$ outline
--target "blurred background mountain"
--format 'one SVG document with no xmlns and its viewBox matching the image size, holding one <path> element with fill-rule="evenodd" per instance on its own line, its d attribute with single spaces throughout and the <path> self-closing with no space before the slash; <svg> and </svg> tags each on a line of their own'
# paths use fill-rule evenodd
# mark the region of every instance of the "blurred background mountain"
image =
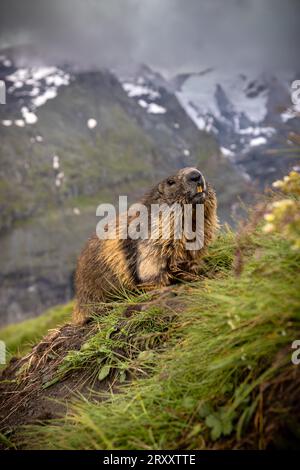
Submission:
<svg viewBox="0 0 300 470">
<path fill-rule="evenodd" d="M 96 227 L 96 207 L 102 202 L 117 202 L 118 195 L 127 194 L 130 201 L 136 200 L 152 183 L 184 166 L 197 165 L 216 188 L 219 202 L 219 215 L 222 222 L 235 223 L 243 203 L 252 203 L 261 191 L 292 168 L 300 170 L 300 163 L 295 150 L 295 140 L 300 132 L 299 108 L 291 102 L 291 82 L 300 78 L 297 48 L 299 41 L 299 6 L 297 1 L 241 0 L 220 1 L 132 0 L 104 2 L 52 1 L 25 1 L 21 3 L 12 0 L 1 5 L 0 34 L 0 78 L 6 85 L 6 105 L 0 105 L 0 240 L 1 246 L 0 325 L 40 314 L 48 307 L 69 300 L 73 295 L 73 276 L 77 257 L 84 242 Z"/>
</svg>

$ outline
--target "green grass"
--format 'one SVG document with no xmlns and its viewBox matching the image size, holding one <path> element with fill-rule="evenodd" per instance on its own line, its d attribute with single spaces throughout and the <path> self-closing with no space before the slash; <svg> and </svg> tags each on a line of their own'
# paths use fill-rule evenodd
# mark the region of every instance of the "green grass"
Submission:
<svg viewBox="0 0 300 470">
<path fill-rule="evenodd" d="M 121 310 L 115 309 L 96 322 L 98 332 L 77 352 L 69 352 L 58 371 L 64 376 L 72 370 L 89 367 L 99 381 L 114 373 L 120 379 L 119 393 L 101 392 L 102 401 L 79 399 L 70 406 L 66 418 L 41 426 L 37 425 L 26 428 L 23 446 L 30 448 L 71 449 L 190 449 L 211 447 L 228 441 L 237 446 L 253 426 L 253 421 L 263 423 L 266 418 L 260 408 L 262 398 L 261 385 L 276 378 L 291 365 L 291 342 L 296 339 L 300 324 L 299 264 L 300 256 L 278 235 L 268 236 L 256 231 L 238 239 L 229 231 L 221 235 L 210 249 L 203 268 L 210 275 L 202 281 L 187 286 L 183 293 L 178 293 L 185 308 L 180 312 L 172 312 L 166 307 L 135 313 L 126 323 L 115 330 Z M 255 434 L 253 446 L 263 447 L 266 438 L 261 424 L 261 432 Z M 237 275 L 235 254 L 238 246 L 242 248 L 242 263 Z M 275 407 L 275 414 L 285 420 L 288 408 Z M 130 382 L 125 381 L 130 373 Z M 115 349 L 123 353 L 116 354 Z"/>
<path fill-rule="evenodd" d="M 72 310 L 72 303 L 68 303 L 68 304 L 51 308 L 42 315 L 36 318 L 28 320 L 2 328 L 0 331 L 0 339 L 5 341 L 8 356 L 7 359 L 15 355 L 21 356 L 27 353 L 32 347 L 35 344 L 47 333 L 49 329 L 54 328 L 70 319 Z"/>
<path fill-rule="evenodd" d="M 79 370 L 85 370 L 89 373 L 84 376 L 84 380 L 102 381 L 113 373 L 115 378 L 121 382 L 125 382 L 129 375 L 141 370 L 139 366 L 140 362 L 149 362 L 148 367 L 154 357 L 149 350 L 160 347 L 161 348 L 169 333 L 166 322 L 167 318 L 162 309 L 156 306 L 151 307 L 126 321 L 120 321 L 120 315 L 123 310 L 122 306 L 116 303 L 109 314 L 95 319 L 96 332 L 82 345 L 80 350 L 70 351 L 63 359 L 54 378 L 43 386 L 47 388 L 58 382 L 74 371 Z M 169 313 L 169 321 L 173 316 Z M 146 374 L 145 369 L 141 373 Z"/>
</svg>

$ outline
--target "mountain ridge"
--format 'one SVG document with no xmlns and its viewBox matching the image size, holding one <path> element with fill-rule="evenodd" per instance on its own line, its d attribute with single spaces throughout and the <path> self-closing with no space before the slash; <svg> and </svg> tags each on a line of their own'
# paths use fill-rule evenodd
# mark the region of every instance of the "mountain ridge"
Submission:
<svg viewBox="0 0 300 470">
<path fill-rule="evenodd" d="M 219 123 L 220 130 L 216 135 L 213 131 L 215 120 L 210 121 L 209 128 L 200 129 L 190 115 L 172 81 L 144 65 L 126 75 L 108 70 L 80 70 L 77 66 L 45 64 L 29 64 L 0 53 L 0 78 L 7 81 L 7 105 L 0 107 L 1 168 L 0 197 L 1 284 L 0 323 L 19 321 L 29 316 L 36 315 L 52 305 L 68 301 L 72 294 L 72 278 L 77 257 L 85 240 L 96 227 L 95 208 L 102 202 L 115 202 L 120 193 L 129 194 L 129 201 L 136 201 L 149 186 L 181 167 L 195 165 L 200 167 L 217 191 L 221 222 L 230 222 L 239 215 L 240 200 L 253 203 L 263 185 L 286 173 L 288 166 L 295 166 L 296 158 L 278 156 L 278 146 L 271 147 L 277 155 L 264 155 L 265 145 L 256 151 L 245 154 L 224 155 L 223 140 L 241 138 L 240 134 L 233 134 L 234 116 L 230 116 L 231 106 L 227 109 L 228 119 Z M 205 74 L 193 75 L 200 80 L 209 77 L 213 70 L 207 70 Z M 223 88 L 218 87 L 219 100 L 228 98 Z M 298 117 L 287 121 L 297 129 Z M 260 138 L 259 130 L 257 136 L 243 134 L 244 139 Z M 182 82 L 181 86 L 191 78 L 187 73 Z M 275 162 L 275 172 L 271 170 L 270 162 Z"/>
</svg>

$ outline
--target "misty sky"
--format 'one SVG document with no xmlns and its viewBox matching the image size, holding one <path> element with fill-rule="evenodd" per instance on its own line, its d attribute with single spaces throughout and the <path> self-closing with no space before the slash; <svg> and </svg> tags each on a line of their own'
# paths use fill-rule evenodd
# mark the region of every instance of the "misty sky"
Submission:
<svg viewBox="0 0 300 470">
<path fill-rule="evenodd" d="M 106 66 L 110 67 L 123 66 L 134 63 L 146 63 L 168 74 L 184 71 L 201 70 L 211 66 L 239 69 L 250 67 L 262 70 L 273 69 L 299 69 L 300 27 L 300 0 L 1 0 L 0 13 L 0 43 L 2 48 L 10 45 L 30 43 L 34 45 L 41 57 L 64 61 L 72 61 L 85 66 Z"/>
</svg>

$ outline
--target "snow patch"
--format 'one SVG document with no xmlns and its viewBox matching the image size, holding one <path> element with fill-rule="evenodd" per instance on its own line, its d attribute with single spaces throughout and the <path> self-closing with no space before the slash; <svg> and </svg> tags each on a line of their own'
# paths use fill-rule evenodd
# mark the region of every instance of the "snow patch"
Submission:
<svg viewBox="0 0 300 470">
<path fill-rule="evenodd" d="M 47 77 L 52 74 L 55 74 L 57 70 L 56 67 L 40 67 L 38 68 L 33 68 L 32 70 L 32 74 L 33 80 L 38 81 Z"/>
<path fill-rule="evenodd" d="M 53 169 L 58 170 L 60 166 L 59 156 L 55 155 L 54 157 L 53 155 Z"/>
<path fill-rule="evenodd" d="M 17 127 L 24 127 L 25 125 L 25 121 L 22 119 L 18 119 L 14 121 L 14 122 Z"/>
<path fill-rule="evenodd" d="M 146 108 L 148 107 L 148 103 L 144 100 L 140 99 L 138 102 L 138 103 L 141 107 Z"/>
<path fill-rule="evenodd" d="M 160 97 L 160 95 L 157 91 L 153 90 L 150 88 L 143 85 L 142 85 L 126 82 L 125 81 L 122 85 L 128 96 L 129 97 L 136 97 L 145 95 L 149 97 L 151 99 L 156 99 Z"/>
<path fill-rule="evenodd" d="M 43 95 L 40 95 L 33 99 L 33 103 L 35 107 L 39 107 L 43 105 L 49 100 L 55 98 L 57 95 L 57 90 L 54 88 L 49 88 L 48 91 L 47 89 Z"/>
<path fill-rule="evenodd" d="M 261 137 L 258 137 L 251 139 L 249 145 L 252 147 L 256 146 L 265 145 L 267 143 L 267 139 L 265 137 L 259 136 Z"/>
<path fill-rule="evenodd" d="M 162 114 L 166 113 L 167 109 L 155 103 L 150 103 L 147 109 L 147 112 L 153 114 Z"/>
<path fill-rule="evenodd" d="M 212 132 L 216 133 L 218 132 L 216 128 L 214 126 L 214 117 L 210 115 L 203 115 L 192 102 L 189 102 L 184 105 L 182 101 L 181 100 L 181 104 L 184 108 L 189 117 L 191 118 L 199 130 L 208 132 Z"/>
<path fill-rule="evenodd" d="M 57 174 L 55 181 L 55 186 L 59 188 L 62 184 L 64 179 L 64 174 L 65 173 L 61 172 Z"/>
<path fill-rule="evenodd" d="M 35 87 L 30 91 L 29 95 L 34 97 L 35 96 L 39 95 L 40 91 L 41 90 L 37 87 Z"/>
<path fill-rule="evenodd" d="M 31 68 L 19 68 L 11 74 L 6 77 L 8 81 L 13 83 L 9 90 L 10 93 L 17 89 L 22 88 L 25 86 L 32 86 L 31 90 L 27 92 L 27 95 L 33 97 L 32 104 L 33 107 L 38 107 L 43 105 L 50 99 L 57 97 L 57 90 L 63 85 L 67 86 L 70 82 L 70 75 L 57 67 L 33 67 Z M 40 94 L 42 88 L 44 91 Z"/>
<path fill-rule="evenodd" d="M 92 118 L 88 119 L 87 123 L 87 127 L 90 129 L 94 129 L 97 125 L 98 124 L 96 119 Z"/>
<path fill-rule="evenodd" d="M 23 107 L 22 106 L 21 111 L 24 121 L 28 124 L 35 124 L 38 120 L 37 116 L 35 114 L 30 111 L 29 111 L 27 107 Z"/>
<path fill-rule="evenodd" d="M 163 107 L 155 103 L 147 103 L 145 100 L 141 99 L 139 101 L 138 99 L 138 104 L 148 112 L 148 113 L 153 114 L 162 114 L 166 113 L 167 110 Z"/>
<path fill-rule="evenodd" d="M 231 150 L 224 147 L 220 147 L 220 150 L 222 154 L 226 157 L 234 157 L 235 154 Z"/>
<path fill-rule="evenodd" d="M 254 127 L 252 126 L 247 127 L 249 128 L 239 129 L 238 133 L 242 135 L 248 135 L 259 136 L 263 134 L 267 136 L 268 137 L 270 137 L 276 133 L 276 129 L 275 129 L 271 127 L 262 127 L 256 126 Z"/>
</svg>

